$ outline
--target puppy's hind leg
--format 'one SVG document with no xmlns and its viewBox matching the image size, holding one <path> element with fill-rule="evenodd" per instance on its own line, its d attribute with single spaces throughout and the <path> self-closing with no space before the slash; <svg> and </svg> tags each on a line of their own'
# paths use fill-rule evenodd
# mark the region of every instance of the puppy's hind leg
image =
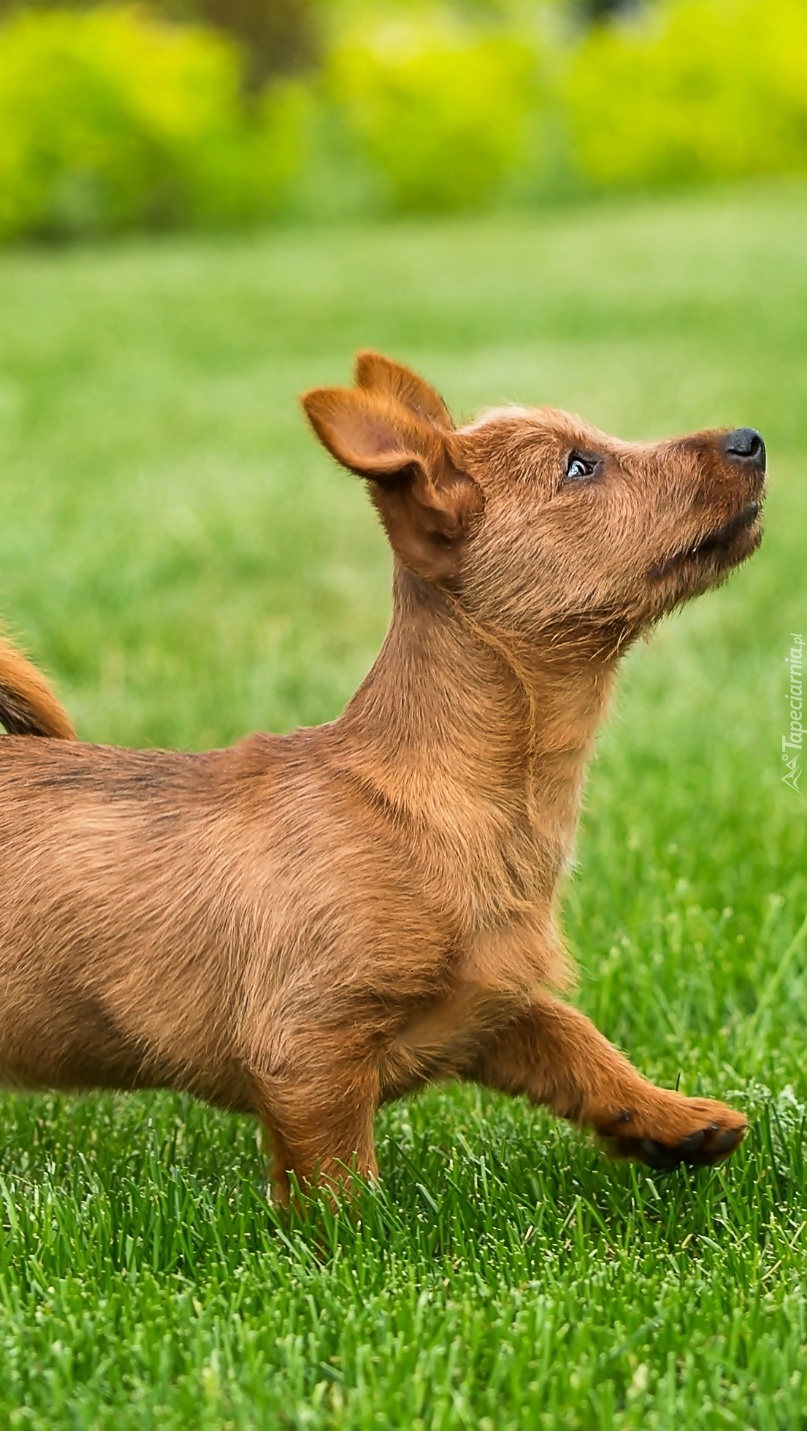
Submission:
<svg viewBox="0 0 807 1431">
<path fill-rule="evenodd" d="M 578 1124 L 591 1126 L 615 1156 L 637 1159 L 657 1168 L 670 1168 L 680 1163 L 707 1164 L 721 1161 L 737 1148 L 747 1129 L 746 1118 L 721 1103 L 706 1099 L 688 1098 L 671 1090 L 659 1089 L 644 1079 L 580 1012 L 548 994 L 509 1025 L 496 1032 L 464 1076 L 502 1091 L 524 1095 Z"/>
<path fill-rule="evenodd" d="M 288 1205 L 291 1192 L 290 1174 L 303 1192 L 318 1184 L 330 1189 L 335 1196 L 351 1193 L 353 1172 L 365 1180 L 377 1177 L 373 1122 L 379 1099 L 378 1078 L 374 1069 L 359 1066 L 350 1068 L 335 1060 L 316 1069 L 287 1065 L 275 1072 L 252 1070 L 255 1109 L 265 1128 L 270 1150 L 270 1178 L 275 1197 L 283 1205 Z"/>
</svg>

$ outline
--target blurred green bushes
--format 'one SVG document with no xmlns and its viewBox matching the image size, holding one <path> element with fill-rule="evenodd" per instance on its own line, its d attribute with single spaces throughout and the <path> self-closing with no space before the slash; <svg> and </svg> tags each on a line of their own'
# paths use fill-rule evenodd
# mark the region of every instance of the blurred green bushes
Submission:
<svg viewBox="0 0 807 1431">
<path fill-rule="evenodd" d="M 505 176 L 524 163 L 531 113 L 539 95 L 541 78 L 535 44 L 518 32 L 462 24 L 446 13 L 428 11 L 414 19 L 403 14 L 372 21 L 368 15 L 339 35 L 324 68 L 325 98 L 384 187 L 384 197 L 399 211 L 452 210 L 485 205 L 493 199 Z"/>
<path fill-rule="evenodd" d="M 539 203 L 576 190 L 660 186 L 807 168 L 807 9 L 802 0 L 656 0 L 591 25 L 579 0 L 456 0 L 441 5 L 420 0 L 267 0 L 157 0 L 150 6 L 44 4 L 13 6 L 0 27 L 0 236 L 72 237 L 140 228 L 243 226 L 290 214 L 305 217 L 478 208 L 498 203 Z"/>
<path fill-rule="evenodd" d="M 239 44 L 243 64 L 242 79 L 247 90 L 257 90 L 270 76 L 292 72 L 314 61 L 317 53 L 318 7 L 328 0 L 145 0 L 152 14 L 171 21 L 200 24 L 220 29 Z M 0 0 L 0 19 L 22 11 L 36 12 L 56 9 L 85 10 L 108 4 L 110 0 Z"/>
<path fill-rule="evenodd" d="M 595 28 L 571 55 L 561 88 L 561 100 L 570 124 L 570 154 L 580 174 L 599 187 L 669 185 L 732 176 L 792 171 L 807 168 L 807 7 L 802 0 L 671 0 L 647 8 L 640 21 Z"/>
<path fill-rule="evenodd" d="M 14 15 L 0 32 L 0 237 L 22 234 L 51 237 L 104 233 L 133 228 L 245 223 L 263 220 L 273 212 L 282 183 L 299 162 L 300 101 L 292 86 L 272 87 L 249 109 L 242 100 L 238 51 L 212 29 L 163 25 L 136 9 L 113 7 L 75 13 L 64 9 Z"/>
</svg>

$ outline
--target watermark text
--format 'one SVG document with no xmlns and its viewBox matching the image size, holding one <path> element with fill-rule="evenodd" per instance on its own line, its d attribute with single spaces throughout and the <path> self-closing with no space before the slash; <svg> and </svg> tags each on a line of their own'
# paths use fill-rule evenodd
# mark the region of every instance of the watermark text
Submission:
<svg viewBox="0 0 807 1431">
<path fill-rule="evenodd" d="M 788 690 L 789 722 L 787 734 L 782 736 L 782 759 L 785 764 L 785 772 L 780 779 L 800 794 L 800 782 L 802 774 L 802 760 L 804 743 L 803 706 L 803 667 L 804 639 L 802 634 L 791 633 L 791 646 L 786 659 L 789 670 L 789 686 Z"/>
</svg>

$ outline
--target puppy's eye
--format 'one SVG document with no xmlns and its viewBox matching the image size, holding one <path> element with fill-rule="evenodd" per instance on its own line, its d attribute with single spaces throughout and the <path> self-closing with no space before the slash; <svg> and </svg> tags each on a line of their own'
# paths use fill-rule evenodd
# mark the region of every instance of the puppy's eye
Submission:
<svg viewBox="0 0 807 1431">
<path fill-rule="evenodd" d="M 566 466 L 565 473 L 566 480 L 577 480 L 591 477 L 599 464 L 599 458 L 573 451 L 569 455 Z"/>
</svg>

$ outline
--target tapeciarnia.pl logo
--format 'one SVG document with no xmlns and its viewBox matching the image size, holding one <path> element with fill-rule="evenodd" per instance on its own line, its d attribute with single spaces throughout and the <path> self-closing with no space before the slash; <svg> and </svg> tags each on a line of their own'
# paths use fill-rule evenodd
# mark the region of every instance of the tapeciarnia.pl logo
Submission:
<svg viewBox="0 0 807 1431">
<path fill-rule="evenodd" d="M 803 711 L 803 657 L 804 639 L 802 634 L 791 633 L 792 644 L 786 659 L 789 669 L 789 725 L 788 734 L 782 736 L 782 759 L 785 763 L 786 769 L 785 774 L 781 777 L 782 781 L 800 794 L 799 782 L 802 772 L 801 764 L 804 740 Z"/>
</svg>

